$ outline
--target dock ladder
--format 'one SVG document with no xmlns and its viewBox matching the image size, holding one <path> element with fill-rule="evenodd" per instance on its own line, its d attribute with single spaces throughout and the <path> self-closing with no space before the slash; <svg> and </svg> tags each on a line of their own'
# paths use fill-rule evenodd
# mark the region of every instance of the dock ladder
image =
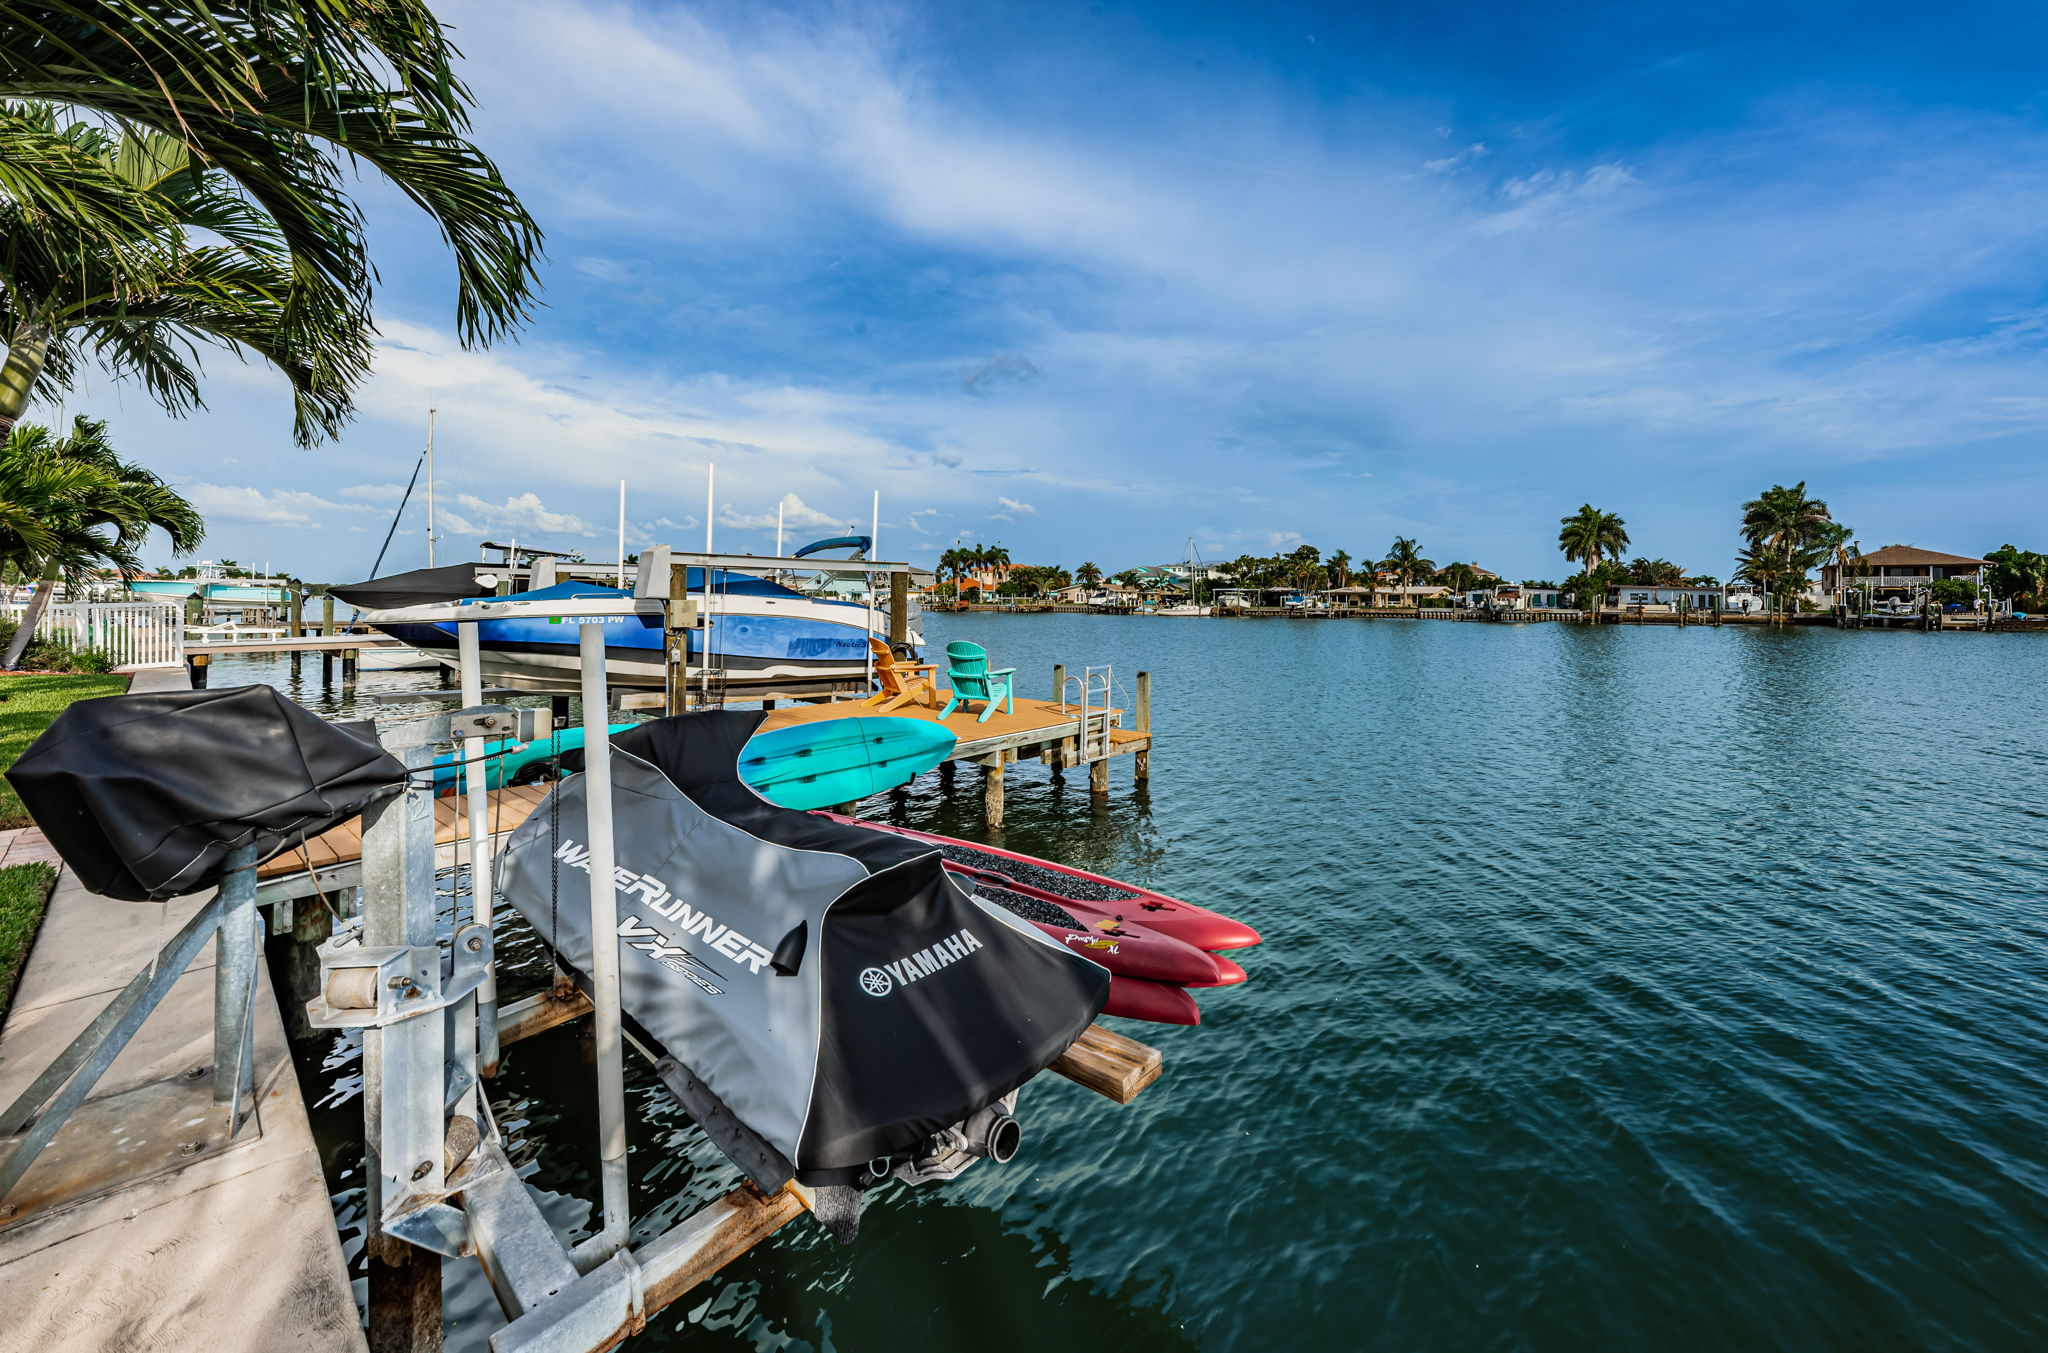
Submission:
<svg viewBox="0 0 2048 1353">
<path fill-rule="evenodd" d="M 1090 763 L 1108 758 L 1112 749 L 1110 733 L 1112 713 L 1110 705 L 1113 683 L 1113 667 L 1104 665 L 1085 667 L 1081 674 L 1064 676 L 1060 695 L 1062 709 L 1078 706 L 1080 715 L 1076 759 L 1078 763 Z M 1078 688 L 1078 701 L 1068 699 L 1068 690 Z"/>
</svg>

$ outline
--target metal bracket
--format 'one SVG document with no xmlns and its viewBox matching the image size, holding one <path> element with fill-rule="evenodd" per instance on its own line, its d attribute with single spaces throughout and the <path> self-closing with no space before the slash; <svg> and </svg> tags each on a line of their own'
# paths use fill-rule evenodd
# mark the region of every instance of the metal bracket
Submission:
<svg viewBox="0 0 2048 1353">
<path fill-rule="evenodd" d="M 380 1028 L 447 1008 L 476 991 L 491 970 L 492 936 L 484 927 L 467 926 L 457 933 L 454 955 L 449 959 L 445 976 L 439 946 L 364 946 L 356 929 L 337 935 L 320 945 L 318 955 L 323 976 L 319 995 L 306 1003 L 308 1024 L 321 1028 Z"/>
<path fill-rule="evenodd" d="M 492 705 L 480 705 L 457 711 L 449 715 L 449 732 L 453 739 L 478 738 L 500 738 L 523 743 L 533 741 L 539 735 L 539 718 L 542 711 L 530 708 L 514 708 Z"/>
</svg>

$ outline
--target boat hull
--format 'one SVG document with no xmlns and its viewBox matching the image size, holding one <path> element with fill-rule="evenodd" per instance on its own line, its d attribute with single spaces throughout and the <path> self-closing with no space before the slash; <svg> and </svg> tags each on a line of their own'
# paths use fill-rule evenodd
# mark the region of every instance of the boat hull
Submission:
<svg viewBox="0 0 2048 1353">
<path fill-rule="evenodd" d="M 866 680 L 870 634 L 887 639 L 887 615 L 860 606 L 792 596 L 718 598 L 707 610 L 702 629 L 685 631 L 688 669 L 693 676 L 708 667 L 728 685 L 766 685 L 783 682 Z M 614 685 L 660 689 L 666 682 L 663 617 L 659 603 L 608 593 L 587 599 L 587 613 L 573 617 L 501 616 L 478 621 L 481 665 L 486 682 L 523 689 L 573 692 L 579 685 L 579 621 L 604 624 L 607 681 Z M 460 603 L 438 603 L 395 610 L 366 612 L 364 620 L 380 632 L 452 666 L 456 661 Z M 913 631 L 908 640 L 916 647 L 922 636 Z"/>
</svg>

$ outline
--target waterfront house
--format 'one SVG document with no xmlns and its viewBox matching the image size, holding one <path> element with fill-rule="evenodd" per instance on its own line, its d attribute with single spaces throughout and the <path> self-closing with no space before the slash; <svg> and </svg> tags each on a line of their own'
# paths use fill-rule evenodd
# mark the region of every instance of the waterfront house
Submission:
<svg viewBox="0 0 2048 1353">
<path fill-rule="evenodd" d="M 1529 587 L 1518 585 L 1502 585 L 1487 589 L 1476 589 L 1466 595 L 1468 605 L 1487 606 L 1501 610 L 1555 609 L 1560 607 L 1560 591 L 1555 587 Z"/>
<path fill-rule="evenodd" d="M 1820 591 L 1829 599 L 1837 598 L 1844 584 L 1851 589 L 1868 589 L 1870 601 L 1912 600 L 1915 594 L 1938 580 L 1959 579 L 1980 586 L 1988 560 L 1901 545 L 1889 545 L 1860 556 L 1844 579 L 1838 576 L 1842 571 L 1835 562 L 1821 568 Z"/>
<path fill-rule="evenodd" d="M 1666 613 L 1680 611 L 1715 611 L 1723 608 L 1725 588 L 1693 584 L 1657 585 L 1625 583 L 1608 587 L 1603 609 L 1628 613 Z"/>
<path fill-rule="evenodd" d="M 1451 597 L 1451 589 L 1441 584 L 1401 584 L 1385 579 L 1384 575 L 1370 584 L 1321 590 L 1317 595 L 1336 606 L 1378 608 L 1417 607 L 1430 600 Z"/>
</svg>

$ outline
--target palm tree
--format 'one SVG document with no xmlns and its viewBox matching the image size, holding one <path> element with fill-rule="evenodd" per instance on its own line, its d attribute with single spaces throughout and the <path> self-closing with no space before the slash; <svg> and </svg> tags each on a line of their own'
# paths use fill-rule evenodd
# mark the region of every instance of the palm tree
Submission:
<svg viewBox="0 0 2048 1353">
<path fill-rule="evenodd" d="M 467 139 L 470 92 L 453 73 L 454 48 L 423 0 L 380 0 L 374 4 L 310 0 L 252 0 L 202 5 L 185 0 L 0 0 L 0 98 L 47 100 L 175 137 L 199 160 L 229 175 L 278 231 L 292 260 L 293 289 L 282 299 L 288 311 L 370 313 L 375 274 L 365 248 L 362 212 L 349 192 L 349 176 L 368 165 L 431 217 L 455 256 L 458 330 L 465 344 L 488 343 L 524 321 L 533 305 L 542 234 L 490 159 Z M 57 234 L 105 243 L 132 230 L 136 207 L 102 191 L 55 147 L 19 125 L 0 127 L 0 187 L 71 227 Z"/>
<path fill-rule="evenodd" d="M 1421 556 L 1417 542 L 1413 538 L 1397 537 L 1390 548 L 1387 557 L 1376 566 L 1380 569 L 1393 572 L 1403 587 L 1412 586 L 1415 580 L 1434 572 L 1436 567 L 1433 562 Z"/>
<path fill-rule="evenodd" d="M 1334 586 L 1340 588 L 1349 587 L 1351 558 L 1346 551 L 1340 549 L 1329 556 L 1327 566 Z"/>
<path fill-rule="evenodd" d="M 1463 593 L 1471 591 L 1476 585 L 1478 576 L 1473 566 L 1463 562 L 1454 562 L 1445 566 L 1437 574 L 1436 581 L 1451 588 L 1454 593 Z"/>
<path fill-rule="evenodd" d="M 77 474 L 70 488 L 39 505 L 49 539 L 41 542 L 22 535 L 0 544 L 8 550 L 8 561 L 39 582 L 0 667 L 16 667 L 60 575 L 80 582 L 93 569 L 110 564 L 125 577 L 142 570 L 138 550 L 154 527 L 166 533 L 175 553 L 190 553 L 204 538 L 204 524 L 195 508 L 154 474 L 119 456 L 107 438 L 105 424 L 79 415 L 69 436 L 60 438 L 40 426 L 17 426 L 0 445 L 0 465 L 7 467 L 4 478 L 22 480 L 67 469 Z"/>
<path fill-rule="evenodd" d="M 82 359 L 90 355 L 117 375 L 137 376 L 157 401 L 175 414 L 200 405 L 196 345 L 206 339 L 266 359 L 289 379 L 295 398 L 295 432 L 302 443 L 337 432 L 352 411 L 351 388 L 368 372 L 373 348 L 367 317 L 357 311 L 318 304 L 322 292 L 291 299 L 296 285 L 292 261 L 272 223 L 250 207 L 225 176 L 194 161 L 181 141 L 154 131 L 111 135 L 90 123 L 59 128 L 48 104 L 0 111 L 0 124 L 28 122 L 101 166 L 145 207 L 150 225 L 104 248 L 49 230 L 20 199 L 0 199 L 0 330 L 8 345 L 0 372 L 0 435 L 14 426 L 32 397 L 60 395 L 72 382 Z M 223 243 L 195 244 L 187 230 L 200 230 Z"/>
<path fill-rule="evenodd" d="M 1615 514 L 1602 512 L 1585 503 L 1573 516 L 1561 519 L 1559 546 L 1567 561 L 1580 562 L 1588 574 L 1596 572 L 1603 558 L 1618 557 L 1630 544 L 1623 519 Z"/>
<path fill-rule="evenodd" d="M 1777 562 L 1772 574 L 1779 589 L 1794 589 L 1806 582 L 1808 571 L 1836 554 L 1851 533 L 1849 528 L 1834 521 L 1825 502 L 1807 496 L 1804 480 L 1790 487 L 1775 485 L 1744 505 L 1742 533 L 1751 555 L 1771 555 Z"/>
<path fill-rule="evenodd" d="M 1104 575 L 1100 567 L 1091 561 L 1084 561 L 1074 572 L 1073 576 L 1076 581 L 1083 586 L 1092 588 L 1099 583 Z"/>
</svg>

